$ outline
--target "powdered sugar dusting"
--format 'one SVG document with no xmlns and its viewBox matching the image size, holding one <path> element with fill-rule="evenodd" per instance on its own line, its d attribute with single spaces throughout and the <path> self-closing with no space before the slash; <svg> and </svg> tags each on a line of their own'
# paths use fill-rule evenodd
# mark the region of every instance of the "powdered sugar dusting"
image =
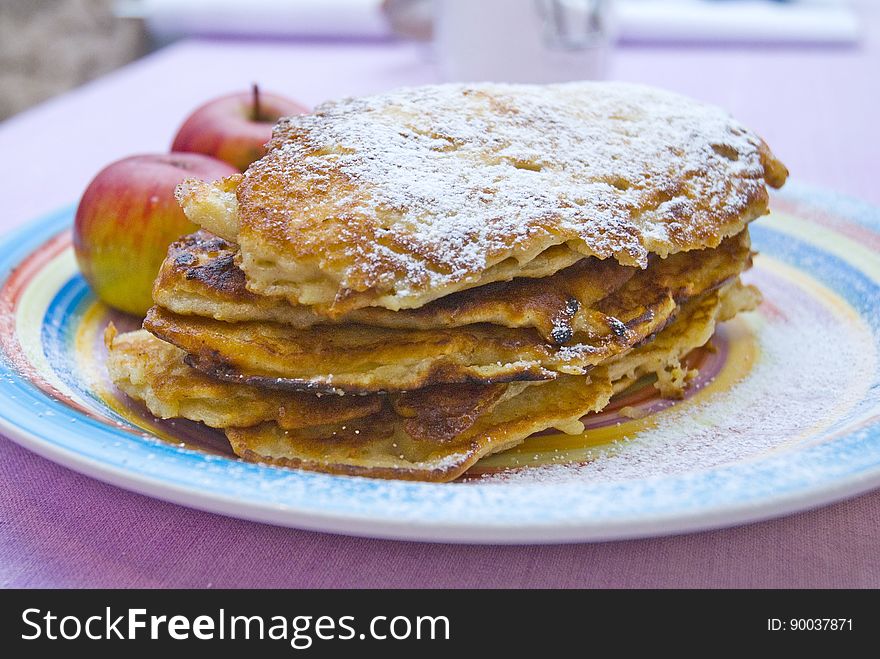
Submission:
<svg viewBox="0 0 880 659">
<path fill-rule="evenodd" d="M 327 103 L 313 114 L 284 119 L 276 128 L 269 156 L 251 167 L 245 178 L 269 177 L 305 186 L 287 208 L 274 208 L 243 192 L 240 208 L 258 207 L 299 243 L 320 240 L 301 219 L 303 212 L 345 220 L 323 247 L 322 270 L 340 269 L 342 286 L 385 288 L 399 297 L 469 279 L 510 255 L 524 262 L 552 244 L 568 243 L 583 253 L 645 266 L 648 253 L 706 246 L 721 232 L 731 232 L 764 210 L 764 167 L 761 160 L 761 140 L 719 109 L 666 92 L 622 83 L 574 83 L 550 86 L 446 85 L 399 90 L 385 95 Z"/>
<path fill-rule="evenodd" d="M 753 372 L 737 386 L 697 406 L 685 406 L 660 414 L 658 426 L 612 447 L 589 464 L 553 465 L 488 476 L 480 482 L 551 483 L 577 479 L 592 483 L 643 479 L 703 470 L 756 457 L 789 445 L 798 438 L 815 438 L 816 428 L 834 422 L 868 396 L 880 397 L 878 390 L 869 390 L 877 359 L 870 330 L 858 323 L 844 323 L 826 307 L 820 306 L 790 282 L 759 274 L 759 284 L 767 299 L 759 334 L 761 356 Z"/>
</svg>

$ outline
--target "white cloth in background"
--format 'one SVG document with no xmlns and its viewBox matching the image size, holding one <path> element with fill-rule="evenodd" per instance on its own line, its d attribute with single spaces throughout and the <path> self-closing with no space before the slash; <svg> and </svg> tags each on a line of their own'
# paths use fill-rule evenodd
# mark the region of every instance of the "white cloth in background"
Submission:
<svg viewBox="0 0 880 659">
<path fill-rule="evenodd" d="M 855 43 L 859 37 L 858 13 L 844 0 L 794 0 L 787 2 L 774 2 L 770 0 L 616 0 L 617 34 L 623 41 L 721 43 L 814 43 L 837 44 Z M 382 0 L 189 0 L 120 0 L 117 5 L 121 14 L 143 16 L 149 28 L 160 40 L 182 36 L 214 35 L 331 38 L 386 38 L 392 35 L 391 27 L 381 9 Z"/>
</svg>

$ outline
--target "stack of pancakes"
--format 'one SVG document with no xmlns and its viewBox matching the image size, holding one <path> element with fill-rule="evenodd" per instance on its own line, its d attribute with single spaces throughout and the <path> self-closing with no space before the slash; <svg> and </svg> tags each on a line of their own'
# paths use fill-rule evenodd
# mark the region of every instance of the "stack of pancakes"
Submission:
<svg viewBox="0 0 880 659">
<path fill-rule="evenodd" d="M 756 306 L 760 295 L 738 277 L 752 262 L 747 223 L 767 212 L 767 184 L 779 188 L 788 174 L 763 141 L 720 110 L 656 89 L 613 83 L 578 83 L 552 86 L 460 85 L 431 86 L 325 104 L 309 115 L 284 119 L 276 126 L 267 154 L 244 173 L 215 183 L 188 181 L 177 190 L 184 212 L 204 229 L 173 244 L 154 286 L 154 306 L 140 331 L 119 335 L 108 329 L 109 369 L 118 387 L 162 418 L 185 417 L 225 430 L 234 451 L 245 459 L 337 473 L 439 481 L 453 480 L 484 455 L 508 449 L 543 429 L 582 432 L 581 416 L 603 409 L 613 395 L 650 373 L 664 395 L 679 395 L 693 374 L 680 364 L 685 354 L 709 341 L 717 323 Z"/>
</svg>

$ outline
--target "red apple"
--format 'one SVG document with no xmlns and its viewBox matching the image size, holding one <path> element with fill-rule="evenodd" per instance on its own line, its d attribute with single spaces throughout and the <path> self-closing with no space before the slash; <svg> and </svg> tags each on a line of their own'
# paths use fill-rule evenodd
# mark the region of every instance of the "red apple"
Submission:
<svg viewBox="0 0 880 659">
<path fill-rule="evenodd" d="M 144 314 L 152 304 L 151 293 L 153 282 L 170 243 L 197 228 L 185 216 L 174 196 L 176 185 L 186 178 L 213 180 L 234 174 L 236 170 L 226 163 L 200 154 L 177 153 L 133 156 L 112 163 L 101 171 L 88 186 L 77 209 L 74 227 L 74 247 L 80 269 L 98 297 L 110 306 L 129 313 Z"/>
<path fill-rule="evenodd" d="M 215 157 L 228 163 L 242 171 L 265 154 L 265 145 L 270 139 L 273 127 L 279 118 L 309 112 L 307 108 L 297 102 L 276 94 L 261 92 L 255 85 L 251 92 L 241 92 L 221 97 L 208 102 L 194 111 L 180 127 L 171 147 L 172 152 L 198 152 Z"/>
</svg>

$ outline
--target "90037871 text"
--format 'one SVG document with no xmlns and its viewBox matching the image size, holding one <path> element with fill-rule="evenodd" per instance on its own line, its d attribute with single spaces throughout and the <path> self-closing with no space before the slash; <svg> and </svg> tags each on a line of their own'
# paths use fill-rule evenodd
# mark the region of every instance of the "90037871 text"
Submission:
<svg viewBox="0 0 880 659">
<path fill-rule="evenodd" d="M 853 631 L 853 622 L 852 618 L 791 618 L 789 619 L 767 618 L 767 631 Z"/>
</svg>

